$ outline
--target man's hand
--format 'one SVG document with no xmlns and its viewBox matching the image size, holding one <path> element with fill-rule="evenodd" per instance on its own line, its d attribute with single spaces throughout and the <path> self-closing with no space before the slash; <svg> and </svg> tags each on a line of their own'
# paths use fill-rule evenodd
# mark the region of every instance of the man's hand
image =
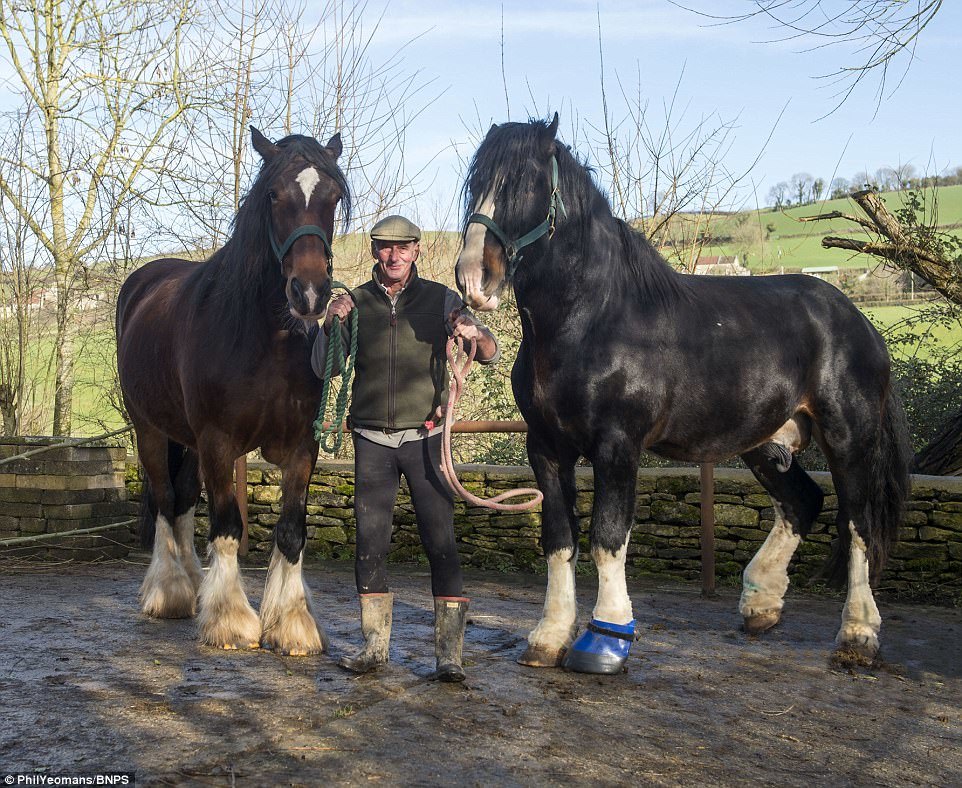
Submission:
<svg viewBox="0 0 962 788">
<path fill-rule="evenodd" d="M 471 317 L 460 313 L 460 310 L 453 310 L 449 316 L 453 336 L 459 336 L 466 340 L 472 340 L 479 341 L 482 336 L 482 328 L 478 322 Z"/>
<path fill-rule="evenodd" d="M 453 310 L 448 317 L 451 328 L 454 337 L 461 337 L 466 341 L 475 340 L 477 344 L 476 360 L 481 361 L 486 361 L 494 357 L 497 350 L 497 344 L 493 336 L 488 329 L 478 322 L 471 316 L 462 314 L 460 310 Z"/>
<path fill-rule="evenodd" d="M 324 323 L 325 334 L 329 334 L 334 316 L 337 316 L 343 325 L 350 313 L 355 307 L 353 300 L 348 294 L 342 294 L 333 299 L 329 305 Z"/>
</svg>

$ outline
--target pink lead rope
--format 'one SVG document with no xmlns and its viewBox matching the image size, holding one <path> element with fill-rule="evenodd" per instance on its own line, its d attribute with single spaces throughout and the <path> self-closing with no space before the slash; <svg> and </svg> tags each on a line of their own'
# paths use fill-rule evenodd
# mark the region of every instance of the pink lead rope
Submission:
<svg viewBox="0 0 962 788">
<path fill-rule="evenodd" d="M 534 488 L 522 488 L 506 491 L 489 499 L 484 499 L 472 494 L 461 485 L 455 473 L 451 443 L 452 427 L 455 421 L 455 407 L 462 393 L 465 379 L 476 354 L 476 342 L 472 338 L 469 351 L 464 351 L 464 343 L 461 337 L 450 337 L 447 342 L 446 352 L 451 371 L 450 388 L 442 434 L 442 451 L 441 470 L 452 490 L 470 504 L 500 511 L 526 511 L 538 505 L 543 501 L 543 492 Z M 501 502 L 522 495 L 529 495 L 533 496 L 530 500 L 520 503 L 509 504 Z"/>
</svg>

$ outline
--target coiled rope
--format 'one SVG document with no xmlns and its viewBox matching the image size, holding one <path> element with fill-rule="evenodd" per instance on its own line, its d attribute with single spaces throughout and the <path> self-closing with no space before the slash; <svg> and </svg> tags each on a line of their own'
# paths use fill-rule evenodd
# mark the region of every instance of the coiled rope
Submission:
<svg viewBox="0 0 962 788">
<path fill-rule="evenodd" d="M 526 511 L 540 504 L 544 498 L 542 492 L 534 488 L 522 488 L 506 491 L 488 499 L 481 498 L 471 493 L 462 486 L 457 477 L 452 456 L 451 433 L 455 419 L 455 407 L 463 391 L 465 379 L 473 362 L 477 349 L 476 340 L 469 340 L 469 349 L 465 352 L 464 341 L 461 337 L 452 337 L 447 340 L 446 352 L 451 371 L 449 393 L 442 433 L 442 454 L 441 470 L 452 490 L 470 504 L 500 511 Z M 523 495 L 532 495 L 531 499 L 524 502 L 510 504 L 501 502 Z"/>
<path fill-rule="evenodd" d="M 349 355 L 341 370 L 341 385 L 335 400 L 334 413 L 329 421 L 325 417 L 327 412 L 333 372 L 333 361 L 336 356 L 339 360 L 339 367 L 344 356 L 342 344 L 342 333 L 340 329 L 340 319 L 336 314 L 333 318 L 328 342 L 322 388 L 322 395 L 317 417 L 313 424 L 314 434 L 322 449 L 328 453 L 336 453 L 341 447 L 343 440 L 342 426 L 347 409 L 347 404 L 350 391 L 350 382 L 354 369 L 358 338 L 358 320 L 355 307 L 347 317 L 350 328 L 350 344 Z M 346 285 L 335 281 L 332 286 L 350 292 Z"/>
</svg>

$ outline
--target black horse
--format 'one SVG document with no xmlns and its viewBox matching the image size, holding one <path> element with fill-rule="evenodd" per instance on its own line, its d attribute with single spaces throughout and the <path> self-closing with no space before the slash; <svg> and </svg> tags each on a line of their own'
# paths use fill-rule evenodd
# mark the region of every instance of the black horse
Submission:
<svg viewBox="0 0 962 788">
<path fill-rule="evenodd" d="M 199 590 L 201 642 L 224 648 L 267 646 L 293 655 L 322 651 L 325 637 L 315 622 L 300 562 L 306 538 L 306 490 L 319 448 L 311 429 L 322 391 L 311 370 L 309 327 L 325 314 L 331 291 L 331 240 L 338 202 L 348 215 L 351 195 L 336 161 L 342 150 L 339 134 L 323 146 L 310 137 L 294 135 L 273 143 L 252 128 L 252 144 L 263 160 L 259 175 L 241 204 L 228 243 L 204 263 L 169 258 L 150 262 L 130 275 L 120 291 L 116 320 L 119 373 L 126 407 L 136 432 L 139 453 L 147 478 L 142 537 L 153 546 L 152 560 L 140 592 L 143 611 L 152 617 L 169 618 L 193 616 Z M 259 447 L 264 457 L 283 469 L 281 516 L 275 527 L 275 544 L 258 619 L 243 590 L 236 558 L 243 525 L 233 494 L 232 469 L 236 457 Z M 204 577 L 194 547 L 194 511 L 203 481 L 208 493 L 210 511 L 209 570 Z"/>
<path fill-rule="evenodd" d="M 849 588 L 836 645 L 870 657 L 877 652 L 880 618 L 869 584 L 877 579 L 898 529 L 909 482 L 910 451 L 902 408 L 890 385 L 890 361 L 884 342 L 868 320 L 835 288 L 815 278 L 799 275 L 742 278 L 681 275 L 668 266 L 643 236 L 616 217 L 585 166 L 555 139 L 558 117 L 552 121 L 493 125 L 474 156 L 465 187 L 464 247 L 457 263 L 456 278 L 469 307 L 493 310 L 507 281 L 514 286 L 524 336 L 511 379 L 515 396 L 528 425 L 528 455 L 544 497 L 541 540 L 549 570 L 544 612 L 519 662 L 539 666 L 564 665 L 590 673 L 622 670 L 633 633 L 632 607 L 626 590 L 624 564 L 635 507 L 636 474 L 641 449 L 684 462 L 717 462 L 739 454 L 772 497 L 776 514 L 773 530 L 745 571 L 740 608 L 747 632 L 762 632 L 779 621 L 792 554 L 820 513 L 824 495 L 794 456 L 814 437 L 830 464 L 838 498 L 838 537 L 827 569 L 830 579 Z M 574 463 L 581 456 L 594 467 L 595 490 L 589 543 L 599 576 L 598 598 L 587 630 L 578 638 L 574 587 L 579 527 L 575 511 Z"/>
</svg>

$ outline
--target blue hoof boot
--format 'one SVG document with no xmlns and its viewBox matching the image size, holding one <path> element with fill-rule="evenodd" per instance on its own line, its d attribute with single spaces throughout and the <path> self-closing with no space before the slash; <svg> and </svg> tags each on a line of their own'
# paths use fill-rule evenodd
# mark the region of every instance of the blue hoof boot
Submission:
<svg viewBox="0 0 962 788">
<path fill-rule="evenodd" d="M 588 624 L 586 630 L 577 638 L 565 656 L 563 667 L 568 670 L 584 673 L 601 674 L 615 674 L 623 671 L 634 637 L 634 619 L 627 624 L 619 625 L 592 619 Z"/>
</svg>

